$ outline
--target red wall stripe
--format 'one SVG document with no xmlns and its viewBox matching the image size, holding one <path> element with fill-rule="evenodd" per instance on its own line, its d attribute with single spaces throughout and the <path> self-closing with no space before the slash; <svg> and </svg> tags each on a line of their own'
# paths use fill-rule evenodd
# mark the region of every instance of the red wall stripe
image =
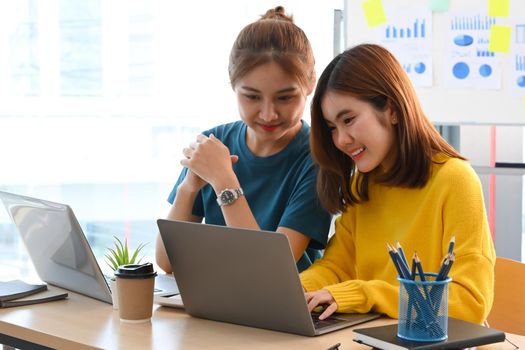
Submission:
<svg viewBox="0 0 525 350">
<path fill-rule="evenodd" d="M 495 193 L 496 181 L 495 174 L 493 173 L 489 175 L 489 188 L 488 209 L 488 213 L 489 227 L 492 235 L 493 241 L 495 238 Z M 492 125 L 490 128 L 489 167 L 495 167 L 496 159 L 496 126 Z"/>
</svg>

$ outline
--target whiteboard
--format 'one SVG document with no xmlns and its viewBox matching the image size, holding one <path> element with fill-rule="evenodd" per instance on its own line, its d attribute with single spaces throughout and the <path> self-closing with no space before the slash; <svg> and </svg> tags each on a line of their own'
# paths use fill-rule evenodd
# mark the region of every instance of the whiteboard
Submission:
<svg viewBox="0 0 525 350">
<path fill-rule="evenodd" d="M 523 91 L 509 88 L 511 81 L 514 82 L 514 75 L 515 56 L 511 54 L 497 53 L 496 57 L 501 71 L 501 85 L 499 89 L 482 89 L 478 87 L 460 87 L 452 88 L 447 84 L 448 64 L 450 60 L 447 30 L 450 25 L 450 15 L 459 12 L 477 14 L 481 13 L 488 14 L 488 0 L 450 0 L 448 12 L 435 12 L 431 13 L 432 25 L 432 34 L 430 52 L 432 59 L 433 70 L 432 75 L 433 83 L 430 87 L 415 86 L 416 90 L 421 103 L 426 114 L 434 123 L 447 125 L 464 124 L 525 125 L 525 86 Z M 347 33 L 346 46 L 350 47 L 361 43 L 370 42 L 380 43 L 378 36 L 378 30 L 386 25 L 371 28 L 367 25 L 362 5 L 363 0 L 346 0 L 345 16 Z M 428 9 L 429 0 L 422 1 L 408 0 L 382 0 L 388 23 L 391 9 L 413 8 L 418 5 Z M 525 0 L 510 0 L 510 18 L 525 24 Z M 500 21 L 510 21 L 508 18 Z"/>
</svg>

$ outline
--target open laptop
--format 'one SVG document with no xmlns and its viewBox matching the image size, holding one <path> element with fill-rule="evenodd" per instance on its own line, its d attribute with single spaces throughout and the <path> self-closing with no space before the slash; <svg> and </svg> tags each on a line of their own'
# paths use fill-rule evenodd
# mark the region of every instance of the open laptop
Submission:
<svg viewBox="0 0 525 350">
<path fill-rule="evenodd" d="M 159 219 L 157 223 L 178 285 L 185 309 L 192 316 L 237 324 L 310 336 L 315 336 L 378 318 L 379 314 L 336 314 L 328 320 L 320 321 L 309 312 L 289 243 L 286 235 L 280 233 Z"/>
<path fill-rule="evenodd" d="M 104 276 L 78 221 L 69 205 L 0 191 L 0 198 L 16 226 L 25 245 L 39 278 L 47 283 L 73 291 L 108 303 L 112 303 L 111 293 L 107 281 L 107 276 Z M 178 293 L 178 288 L 172 276 L 159 275 L 156 279 L 155 286 L 156 293 Z"/>
</svg>

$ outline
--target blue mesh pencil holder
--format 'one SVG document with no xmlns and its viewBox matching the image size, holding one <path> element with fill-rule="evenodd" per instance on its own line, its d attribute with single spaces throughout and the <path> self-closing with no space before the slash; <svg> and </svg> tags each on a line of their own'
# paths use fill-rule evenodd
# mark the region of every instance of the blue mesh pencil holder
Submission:
<svg viewBox="0 0 525 350">
<path fill-rule="evenodd" d="M 398 277 L 400 284 L 399 298 L 398 337 L 408 340 L 414 341 L 427 342 L 441 341 L 447 339 L 448 323 L 448 286 L 452 279 L 449 277 L 441 281 L 436 281 L 437 274 L 431 273 L 424 273 L 425 281 L 423 281 L 417 276 L 415 280 L 409 280 Z"/>
</svg>

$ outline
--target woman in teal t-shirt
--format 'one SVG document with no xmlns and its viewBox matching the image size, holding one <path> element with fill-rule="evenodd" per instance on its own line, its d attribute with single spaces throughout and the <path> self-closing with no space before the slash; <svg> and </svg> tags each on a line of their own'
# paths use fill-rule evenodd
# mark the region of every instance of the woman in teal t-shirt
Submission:
<svg viewBox="0 0 525 350">
<path fill-rule="evenodd" d="M 305 34 L 285 13 L 281 6 L 267 11 L 261 19 L 248 25 L 239 34 L 230 53 L 229 71 L 231 86 L 236 93 L 241 121 L 219 126 L 197 136 L 196 140 L 183 150 L 184 159 L 180 163 L 185 167 L 168 199 L 173 204 L 167 218 L 178 220 L 206 223 L 281 232 L 288 236 L 294 257 L 301 271 L 309 266 L 325 247 L 331 218 L 329 214 L 320 206 L 315 189 L 317 172 L 309 153 L 309 127 L 302 119 L 307 97 L 313 90 L 315 83 L 314 58 L 310 44 Z M 160 235 L 157 239 L 156 257 L 158 265 L 168 273 L 171 269 Z"/>
</svg>

